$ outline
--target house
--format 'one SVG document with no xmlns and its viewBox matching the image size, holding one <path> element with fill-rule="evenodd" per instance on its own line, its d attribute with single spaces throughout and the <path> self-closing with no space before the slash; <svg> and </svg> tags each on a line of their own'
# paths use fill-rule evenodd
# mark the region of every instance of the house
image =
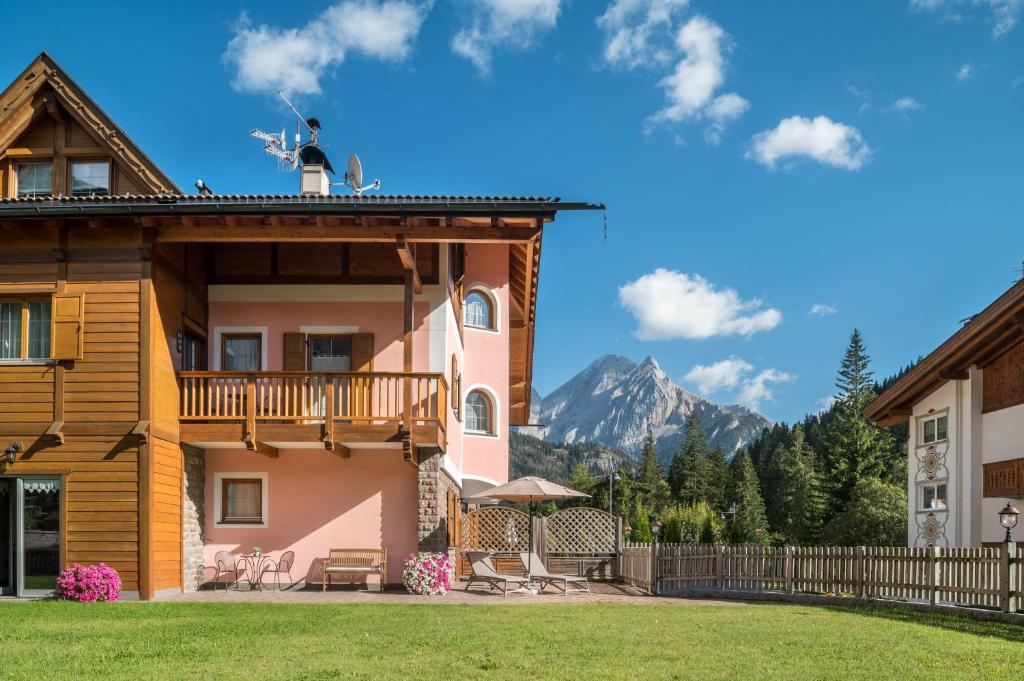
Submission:
<svg viewBox="0 0 1024 681">
<path fill-rule="evenodd" d="M 321 561 L 331 547 L 388 548 L 387 582 L 400 582 L 402 558 L 414 550 L 445 550 L 452 545 L 460 500 L 508 479 L 508 426 L 528 423 L 542 229 L 559 211 L 597 208 L 542 198 L 329 195 L 322 165 L 303 165 L 301 176 L 317 180 L 309 191 L 287 196 L 186 195 L 44 52 L 0 96 L 0 382 L 4 387 L 0 423 L 0 590 L 21 595 L 47 594 L 63 565 L 105 562 L 120 571 L 127 595 L 150 599 L 198 588 L 219 550 L 248 553 L 255 545 L 274 555 L 295 551 L 295 577 L 318 583 Z"/>
<path fill-rule="evenodd" d="M 972 547 L 1003 541 L 1005 531 L 999 525 L 997 513 L 1008 501 L 1024 497 L 1024 281 L 1018 282 L 868 405 L 865 415 L 878 426 L 909 422 L 908 487 L 909 505 L 908 546 Z"/>
</svg>

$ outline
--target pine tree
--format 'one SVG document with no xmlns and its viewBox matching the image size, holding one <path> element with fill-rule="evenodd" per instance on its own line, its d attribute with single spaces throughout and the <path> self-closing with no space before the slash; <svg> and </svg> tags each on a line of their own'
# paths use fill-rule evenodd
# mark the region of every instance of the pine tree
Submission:
<svg viewBox="0 0 1024 681">
<path fill-rule="evenodd" d="M 706 500 L 713 510 L 717 512 L 725 510 L 727 505 L 728 481 L 729 475 L 728 464 L 723 451 L 719 445 L 705 461 L 704 469 L 705 491 Z"/>
<path fill-rule="evenodd" d="M 570 488 L 593 496 L 595 492 L 596 482 L 585 465 L 580 462 L 574 466 L 568 485 Z M 567 507 L 588 505 L 586 498 L 574 498 L 566 501 L 564 505 Z M 605 504 L 604 508 L 608 508 Z"/>
<path fill-rule="evenodd" d="M 650 518 L 647 510 L 639 499 L 635 500 L 631 523 L 632 528 L 631 538 L 631 542 L 636 543 L 650 543 L 652 539 L 650 527 Z"/>
<path fill-rule="evenodd" d="M 856 482 L 864 478 L 880 478 L 886 473 L 899 451 L 891 434 L 870 424 L 863 415 L 863 410 L 875 396 L 872 375 L 868 368 L 870 359 L 864 347 L 859 330 L 854 329 L 836 381 L 836 386 L 840 391 L 826 435 L 825 469 L 832 490 L 831 511 L 833 515 L 847 506 Z"/>
<path fill-rule="evenodd" d="M 663 480 L 664 476 L 663 472 L 657 459 L 654 436 L 652 432 L 649 428 L 644 443 L 641 457 L 640 468 L 640 481 L 647 485 L 650 491 L 655 491 L 659 483 Z"/>
<path fill-rule="evenodd" d="M 818 542 L 824 518 L 825 500 L 822 493 L 819 474 L 815 467 L 814 454 L 805 441 L 803 427 L 798 424 L 794 428 L 790 444 L 782 450 L 780 458 L 777 463 L 779 484 L 777 501 L 780 520 L 778 525 L 774 526 L 786 543 L 798 545 L 810 545 Z"/>
<path fill-rule="evenodd" d="M 757 475 L 749 455 L 743 454 L 738 465 L 738 478 L 736 482 L 736 512 L 733 520 L 732 533 L 733 541 L 737 543 L 758 542 L 767 541 L 768 529 L 764 503 L 760 493 Z"/>
<path fill-rule="evenodd" d="M 674 497 L 683 504 L 692 505 L 706 498 L 706 481 L 704 477 L 704 461 L 708 454 L 708 446 L 705 434 L 701 426 L 699 416 L 696 412 L 692 412 L 687 424 L 686 436 L 670 465 L 668 482 Z"/>
</svg>

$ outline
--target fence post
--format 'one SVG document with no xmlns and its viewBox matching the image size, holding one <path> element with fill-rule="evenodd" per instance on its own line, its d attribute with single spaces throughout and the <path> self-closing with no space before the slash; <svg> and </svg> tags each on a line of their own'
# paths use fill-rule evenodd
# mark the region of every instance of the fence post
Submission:
<svg viewBox="0 0 1024 681">
<path fill-rule="evenodd" d="M 718 590 L 725 590 L 725 585 L 724 563 L 725 561 L 725 546 L 723 545 L 717 547 L 716 573 Z"/>
<path fill-rule="evenodd" d="M 793 546 L 786 546 L 785 549 L 784 565 L 785 579 L 785 590 L 789 593 L 794 593 L 794 563 L 795 551 Z"/>
<path fill-rule="evenodd" d="M 657 535 L 654 536 L 651 546 L 651 591 L 652 595 L 660 595 L 659 572 L 659 545 L 657 539 Z"/>
<path fill-rule="evenodd" d="M 1000 559 L 1000 608 L 1002 612 L 1012 612 L 1013 580 L 1012 581 L 1011 570 L 1015 567 L 1016 549 L 1016 542 L 1008 542 L 1001 548 Z"/>
<path fill-rule="evenodd" d="M 940 564 L 938 560 L 940 549 L 936 546 L 931 546 L 928 552 L 928 561 L 929 603 L 935 606 L 938 602 L 938 594 L 940 582 L 940 577 L 939 572 Z"/>
<path fill-rule="evenodd" d="M 622 571 L 623 534 L 623 520 L 621 516 L 616 518 L 616 526 L 615 549 L 616 560 L 613 566 L 614 573 L 612 577 L 615 581 L 621 577 Z"/>
<path fill-rule="evenodd" d="M 855 565 L 854 584 L 855 594 L 857 598 L 865 598 L 865 586 L 866 546 L 857 546 L 855 552 Z"/>
</svg>

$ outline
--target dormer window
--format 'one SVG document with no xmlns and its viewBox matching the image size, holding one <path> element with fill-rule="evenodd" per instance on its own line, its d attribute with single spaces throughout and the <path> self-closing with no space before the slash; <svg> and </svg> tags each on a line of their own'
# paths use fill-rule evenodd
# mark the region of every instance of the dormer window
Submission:
<svg viewBox="0 0 1024 681">
<path fill-rule="evenodd" d="M 16 167 L 16 186 L 17 196 L 52 196 L 53 179 L 52 162 L 45 162 L 19 163 Z"/>
<path fill-rule="evenodd" d="M 75 196 L 106 195 L 110 194 L 110 164 L 106 161 L 87 161 L 85 162 L 72 162 L 71 167 L 71 193 Z"/>
</svg>

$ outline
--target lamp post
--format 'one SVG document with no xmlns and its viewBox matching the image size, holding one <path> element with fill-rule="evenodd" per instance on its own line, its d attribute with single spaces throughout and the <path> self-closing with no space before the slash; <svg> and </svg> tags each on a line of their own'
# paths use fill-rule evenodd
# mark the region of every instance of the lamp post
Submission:
<svg viewBox="0 0 1024 681">
<path fill-rule="evenodd" d="M 622 480 L 616 471 L 613 470 L 609 472 L 609 515 L 614 515 L 613 511 L 614 487 L 614 482 Z"/>
<path fill-rule="evenodd" d="M 662 526 L 661 522 L 657 518 L 653 518 L 650 524 L 650 528 L 654 542 L 657 544 L 658 534 Z"/>
<path fill-rule="evenodd" d="M 626 524 L 623 529 L 623 531 L 626 537 L 626 541 L 629 542 L 633 529 L 629 524 Z"/>
<path fill-rule="evenodd" d="M 1006 532 L 1004 541 L 1007 543 L 1013 543 L 1012 530 L 1017 524 L 1020 511 L 1008 502 L 1004 508 L 998 512 L 1001 527 L 1006 528 Z"/>
</svg>

